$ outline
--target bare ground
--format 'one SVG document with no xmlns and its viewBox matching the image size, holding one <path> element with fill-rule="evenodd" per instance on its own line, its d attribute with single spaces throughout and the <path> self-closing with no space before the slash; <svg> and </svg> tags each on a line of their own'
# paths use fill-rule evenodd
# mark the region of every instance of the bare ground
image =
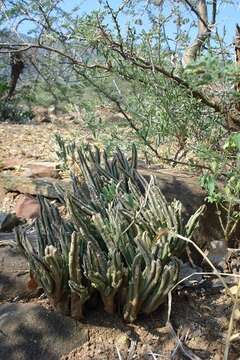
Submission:
<svg viewBox="0 0 240 360">
<path fill-rule="evenodd" d="M 96 360 L 135 359 L 139 360 L 156 359 L 163 359 L 218 360 L 222 360 L 226 342 L 226 335 L 228 328 L 232 307 L 230 298 L 225 295 L 223 291 L 214 289 L 208 284 L 208 286 L 191 289 L 182 289 L 174 294 L 172 306 L 171 321 L 171 325 L 166 324 L 167 316 L 167 304 L 163 305 L 155 312 L 149 316 L 140 316 L 135 324 L 126 324 L 118 314 L 111 316 L 103 312 L 101 307 L 94 308 L 86 310 L 86 319 L 84 323 L 89 332 L 89 340 L 82 346 L 74 350 L 69 354 L 62 357 L 61 360 L 88 360 L 92 359 Z M 228 358 L 230 360 L 239 360 L 240 356 L 240 342 L 234 342 Z M 51 309 L 48 300 L 31 299 L 31 301 Z M 184 350 L 177 347 L 180 338 Z"/>
</svg>

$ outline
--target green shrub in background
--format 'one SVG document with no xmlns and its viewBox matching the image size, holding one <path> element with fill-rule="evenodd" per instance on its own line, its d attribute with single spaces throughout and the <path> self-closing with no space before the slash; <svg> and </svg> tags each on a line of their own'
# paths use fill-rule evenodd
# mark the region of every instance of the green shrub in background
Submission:
<svg viewBox="0 0 240 360">
<path fill-rule="evenodd" d="M 6 101 L 0 101 L 0 122 L 21 123 L 27 123 L 31 121 L 33 117 L 33 113 L 31 111 L 20 105 L 18 103 L 14 101 L 10 101 L 4 100 Z"/>
<path fill-rule="evenodd" d="M 207 198 L 209 202 L 215 204 L 217 209 L 217 214 L 224 239 L 228 247 L 239 247 L 239 238 L 236 239 L 236 229 L 240 222 L 240 165 L 240 132 L 235 132 L 230 135 L 221 146 L 214 149 L 207 148 L 202 153 L 202 157 L 207 151 L 207 156 L 210 166 L 210 170 L 204 173 L 201 179 L 201 183 L 207 192 Z"/>
</svg>

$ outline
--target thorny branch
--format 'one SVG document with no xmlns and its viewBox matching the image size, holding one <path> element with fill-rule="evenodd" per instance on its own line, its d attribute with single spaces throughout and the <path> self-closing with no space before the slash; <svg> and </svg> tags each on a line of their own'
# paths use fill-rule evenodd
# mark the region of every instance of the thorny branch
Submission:
<svg viewBox="0 0 240 360">
<path fill-rule="evenodd" d="M 112 36 L 104 27 L 98 18 L 98 29 L 100 33 L 98 41 L 100 43 L 105 43 L 107 49 L 119 55 L 122 59 L 136 68 L 151 72 L 159 73 L 163 75 L 168 79 L 174 82 L 179 86 L 186 90 L 189 95 L 190 96 L 196 99 L 206 106 L 212 109 L 217 113 L 223 116 L 226 120 L 226 128 L 235 130 L 240 128 L 240 120 L 237 113 L 232 112 L 217 100 L 210 99 L 202 92 L 192 87 L 192 85 L 188 82 L 164 67 L 164 66 L 158 63 L 154 63 L 146 58 L 142 57 L 124 44 L 118 21 L 118 11 L 114 12 L 107 1 L 106 2 L 107 8 L 113 20 L 117 31 L 117 41 Z M 98 69 L 108 73 L 117 71 L 110 62 L 102 63 L 99 62 L 90 64 L 72 55 L 69 51 L 47 45 L 40 42 L 38 43 L 20 43 L 14 44 L 4 43 L 0 43 L 0 53 L 13 53 L 24 52 L 33 49 L 42 49 L 51 52 L 53 52 L 66 59 L 72 64 L 84 69 Z M 212 22 L 209 27 L 208 22 L 207 15 L 195 9 L 190 1 L 184 0 L 197 16 L 201 24 L 201 28 L 205 29 L 204 34 L 200 34 L 200 37 L 204 35 L 203 41 L 207 35 L 208 37 L 216 18 L 216 10 L 217 0 L 213 0 L 212 11 Z M 48 14 L 43 14 L 47 26 L 51 26 L 48 20 Z M 198 2 L 204 4 L 206 1 L 201 0 Z M 40 12 L 42 12 L 41 4 L 40 6 Z M 230 126 L 227 124 L 234 124 Z"/>
<path fill-rule="evenodd" d="M 189 163 L 185 162 L 179 161 L 175 159 L 168 158 L 161 156 L 156 148 L 154 148 L 150 141 L 147 140 L 145 136 L 141 133 L 140 129 L 136 126 L 133 120 L 127 113 L 122 106 L 119 100 L 110 94 L 102 88 L 101 88 L 90 78 L 84 73 L 80 72 L 76 69 L 75 69 L 77 73 L 86 79 L 91 85 L 102 93 L 112 102 L 116 105 L 119 111 L 124 117 L 130 126 L 143 141 L 146 146 L 152 151 L 159 160 L 177 165 L 180 165 L 189 166 Z M 204 170 L 202 169 L 209 170 L 210 170 L 210 168 L 206 166 L 202 165 L 192 162 L 192 166 L 199 169 Z"/>
</svg>

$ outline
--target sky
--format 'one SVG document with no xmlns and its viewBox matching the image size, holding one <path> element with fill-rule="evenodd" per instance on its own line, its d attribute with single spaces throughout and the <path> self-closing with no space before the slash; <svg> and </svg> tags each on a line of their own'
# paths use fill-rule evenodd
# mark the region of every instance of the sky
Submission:
<svg viewBox="0 0 240 360">
<path fill-rule="evenodd" d="M 233 41 L 235 32 L 235 27 L 236 23 L 240 23 L 240 0 L 232 0 L 233 4 L 229 4 L 221 5 L 221 10 L 218 15 L 217 19 L 217 23 L 218 29 L 222 30 L 225 24 L 227 33 L 226 38 L 227 43 L 231 43 Z M 83 14 L 99 8 L 99 0 L 62 0 L 62 6 L 64 10 L 69 11 L 75 7 L 80 5 L 80 14 Z M 19 31 L 26 33 L 29 29 L 30 23 L 23 23 Z M 113 7 L 116 7 L 123 1 L 119 0 L 109 0 L 109 4 Z M 129 20 L 127 17 L 122 17 L 120 20 L 123 29 Z M 168 4 L 174 0 L 165 0 L 165 11 L 169 10 L 168 9 Z M 170 24 L 167 29 L 170 34 L 174 31 L 172 25 Z M 188 13 L 192 19 L 197 18 L 190 10 Z M 147 29 L 147 22 L 144 22 L 144 16 L 142 17 L 143 24 Z M 218 4 L 223 1 L 218 0 Z"/>
<path fill-rule="evenodd" d="M 235 33 L 235 27 L 236 23 L 240 23 L 240 0 L 232 0 L 232 4 L 227 4 L 221 5 L 221 11 L 219 11 L 219 15 L 217 19 L 218 24 L 221 28 L 225 24 L 228 34 L 229 32 L 229 37 Z M 86 13 L 93 10 L 97 9 L 99 6 L 99 0 L 64 0 L 63 5 L 64 9 L 69 10 L 75 6 L 80 5 L 82 13 Z M 117 6 L 123 1 L 119 0 L 109 0 L 110 5 L 117 8 Z M 165 0 L 166 6 L 169 1 L 169 0 Z M 219 3 L 223 2 L 218 0 L 218 4 Z M 192 14 L 193 17 L 196 16 Z"/>
<path fill-rule="evenodd" d="M 225 24 L 226 30 L 226 35 L 225 39 L 228 44 L 232 43 L 234 41 L 235 29 L 236 24 L 239 23 L 240 25 L 240 0 L 232 0 L 232 4 L 227 4 L 221 5 L 219 13 L 217 19 L 217 24 L 220 34 Z M 75 6 L 80 5 L 82 13 L 86 13 L 90 11 L 95 10 L 99 7 L 99 0 L 64 0 L 63 5 L 64 9 L 69 10 Z M 120 0 L 109 0 L 110 5 L 117 8 L 122 1 Z M 126 18 L 121 18 L 123 28 L 124 26 L 124 21 L 126 22 L 130 20 Z M 170 34 L 173 30 L 173 26 L 172 29 L 170 24 L 167 30 Z M 190 16 L 194 19 L 195 15 L 189 11 Z M 165 0 L 166 7 L 168 6 L 169 0 Z M 223 1 L 218 0 L 218 4 Z"/>
</svg>

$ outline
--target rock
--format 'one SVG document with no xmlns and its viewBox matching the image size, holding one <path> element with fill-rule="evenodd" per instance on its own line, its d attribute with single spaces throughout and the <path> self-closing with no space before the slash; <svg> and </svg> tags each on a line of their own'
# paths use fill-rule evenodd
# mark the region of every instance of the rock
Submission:
<svg viewBox="0 0 240 360">
<path fill-rule="evenodd" d="M 192 287 L 197 285 L 201 283 L 203 279 L 203 276 L 200 274 L 195 274 L 203 272 L 202 268 L 197 266 L 196 265 L 194 269 L 189 263 L 182 263 L 180 267 L 179 281 L 185 279 L 185 280 L 181 282 L 181 286 Z"/>
<path fill-rule="evenodd" d="M 52 312 L 39 305 L 27 304 L 14 304 L 8 303 L 0 306 L 0 358 L 10 360 L 57 360 L 63 355 L 69 352 L 78 346 L 81 346 L 84 342 L 88 341 L 88 330 L 82 324 L 64 316 L 56 312 Z"/>
<path fill-rule="evenodd" d="M 212 278 L 211 281 L 211 285 L 213 289 L 218 289 L 222 291 L 222 290 L 226 291 L 225 290 L 224 286 L 222 282 L 219 278 L 215 277 L 217 278 Z M 224 276 L 224 280 L 225 282 L 228 286 L 232 286 L 236 283 L 236 279 L 230 276 L 226 276 L 225 278 Z"/>
<path fill-rule="evenodd" d="M 26 167 L 25 172 L 24 170 L 23 176 L 34 178 L 58 178 L 59 176 L 58 172 L 54 163 L 43 162 L 41 163 L 37 163 L 27 164 Z"/>
<path fill-rule="evenodd" d="M 3 210 L 4 208 L 3 203 L 6 196 L 7 192 L 4 188 L 0 186 L 0 209 Z"/>
<path fill-rule="evenodd" d="M 240 321 L 240 311 L 237 307 L 237 310 L 236 308 L 234 314 L 234 318 L 236 321 Z"/>
<path fill-rule="evenodd" d="M 0 174 L 0 186 L 9 191 L 17 192 L 25 194 L 35 195 L 40 194 L 53 199 L 58 199 L 59 197 L 54 185 L 58 184 L 66 189 L 70 189 L 70 182 L 68 181 L 57 180 L 49 178 L 39 178 L 35 179 L 22 176 L 16 176 L 9 173 Z"/>
<path fill-rule="evenodd" d="M 4 301 L 16 298 L 16 297 L 23 298 L 28 298 L 36 295 L 37 291 L 30 290 L 27 285 L 30 279 L 29 274 L 29 269 L 27 261 L 21 254 L 19 250 L 15 247 L 11 246 L 1 246 L 3 244 L 9 243 L 12 245 L 14 242 L 14 234 L 5 234 L 5 237 L 0 233 L 0 301 L 5 300 Z"/>
<path fill-rule="evenodd" d="M 121 113 L 110 113 L 106 116 L 105 120 L 108 122 L 113 123 L 119 123 L 126 122 L 126 120 L 125 116 Z"/>
<path fill-rule="evenodd" d="M 121 113 L 113 110 L 113 109 L 106 107 L 102 107 L 101 105 L 95 112 L 96 117 L 106 122 L 115 123 L 121 123 L 126 121 L 126 120 L 125 116 Z"/>
<path fill-rule="evenodd" d="M 163 169 L 156 165 L 147 167 L 146 165 L 142 165 L 139 167 L 139 171 L 145 178 L 150 179 L 150 176 L 155 176 L 158 184 L 161 190 L 169 201 L 171 201 L 175 198 L 181 201 L 184 207 L 184 211 L 186 216 L 191 215 L 198 207 L 204 203 L 204 199 L 206 195 L 205 191 L 201 187 L 199 183 L 199 178 L 188 173 L 179 173 L 179 171 L 168 169 Z"/>
<path fill-rule="evenodd" d="M 21 221 L 20 220 L 16 215 L 12 213 L 8 213 L 0 212 L 0 231 L 5 232 L 11 232 L 14 228 L 15 227 L 19 225 Z"/>
<path fill-rule="evenodd" d="M 226 243 L 224 240 L 214 240 L 210 242 L 207 256 L 214 266 L 218 268 L 219 270 L 224 271 L 227 252 L 227 248 Z M 203 260 L 203 264 L 204 268 L 208 270 L 212 270 L 210 266 L 206 261 L 207 260 Z"/>
<path fill-rule="evenodd" d="M 239 285 L 235 285 L 229 288 L 230 293 L 234 296 L 239 296 L 240 292 L 240 288 Z"/>
<path fill-rule="evenodd" d="M 23 159 L 17 159 L 16 158 L 12 159 L 2 160 L 0 163 L 0 171 L 5 170 L 13 170 L 17 168 L 22 166 L 23 164 Z"/>
<path fill-rule="evenodd" d="M 122 351 L 123 350 L 127 351 L 131 344 L 131 340 L 127 334 L 124 333 L 120 334 L 120 335 L 116 337 L 115 341 L 115 345 L 118 349 Z"/>
<path fill-rule="evenodd" d="M 34 117 L 34 119 L 37 124 L 44 123 L 50 123 L 51 121 L 51 115 L 49 109 L 39 106 L 37 106 L 32 109 L 32 110 Z"/>
<path fill-rule="evenodd" d="M 40 207 L 39 203 L 37 199 L 31 196 L 23 195 L 17 200 L 15 207 L 16 216 L 19 218 L 24 219 L 32 219 L 37 218 L 40 214 Z"/>
</svg>

